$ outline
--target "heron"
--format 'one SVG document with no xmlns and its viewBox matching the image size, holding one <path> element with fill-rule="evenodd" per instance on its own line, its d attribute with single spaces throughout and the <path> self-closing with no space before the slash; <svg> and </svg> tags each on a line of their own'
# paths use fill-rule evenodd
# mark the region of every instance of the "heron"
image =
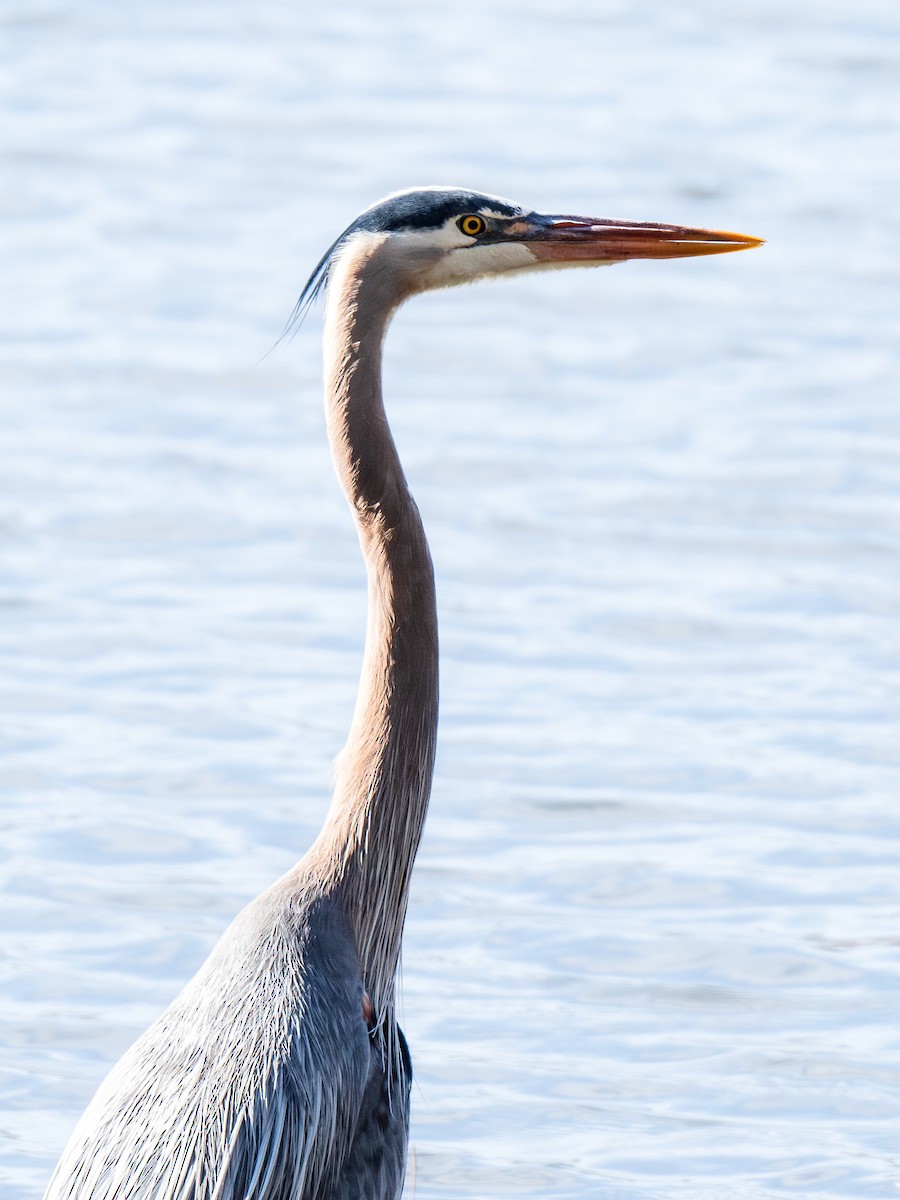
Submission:
<svg viewBox="0 0 900 1200">
<path fill-rule="evenodd" d="M 327 430 L 337 473 L 355 520 L 368 579 L 368 612 L 362 671 L 349 736 L 336 764 L 331 803 L 321 831 L 306 856 L 240 913 L 184 990 L 111 1070 L 79 1122 L 54 1172 L 44 1200 L 397 1200 L 403 1188 L 408 1139 L 411 1057 L 396 1018 L 395 983 L 412 871 L 431 791 L 438 715 L 438 642 L 433 568 L 422 522 L 406 481 L 385 413 L 381 379 L 383 344 L 390 321 L 400 304 L 417 293 L 491 277 L 552 268 L 601 266 L 633 259 L 666 259 L 735 251 L 760 245 L 761 239 L 727 232 L 565 215 L 544 215 L 491 194 L 434 185 L 394 193 L 359 215 L 324 254 L 303 290 L 296 311 L 298 319 L 321 292 L 325 294 L 324 360 Z"/>
</svg>

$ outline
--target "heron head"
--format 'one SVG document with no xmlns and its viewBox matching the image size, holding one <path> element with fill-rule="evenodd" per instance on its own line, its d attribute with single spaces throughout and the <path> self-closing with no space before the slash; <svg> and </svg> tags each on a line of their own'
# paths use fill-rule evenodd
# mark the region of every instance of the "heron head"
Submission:
<svg viewBox="0 0 900 1200">
<path fill-rule="evenodd" d="M 425 187 L 394 193 L 365 211 L 340 236 L 319 263 L 302 294 L 297 308 L 302 310 L 341 269 L 364 261 L 366 275 L 379 281 L 398 302 L 418 292 L 470 282 L 480 278 L 550 268 L 602 266 L 635 258 L 675 258 L 734 251 L 758 246 L 763 240 L 741 234 L 660 224 L 631 222 L 566 215 L 543 215 L 492 195 L 451 187 Z"/>
</svg>

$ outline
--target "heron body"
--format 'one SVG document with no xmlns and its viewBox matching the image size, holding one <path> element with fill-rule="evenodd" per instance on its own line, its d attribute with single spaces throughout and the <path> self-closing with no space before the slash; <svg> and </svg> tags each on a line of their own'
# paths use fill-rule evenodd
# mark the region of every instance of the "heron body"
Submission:
<svg viewBox="0 0 900 1200">
<path fill-rule="evenodd" d="M 49 1184 L 44 1200 L 396 1200 L 402 1189 L 406 1156 L 411 1068 L 406 1044 L 395 1018 L 395 981 L 412 867 L 423 827 L 433 773 L 438 697 L 437 623 L 432 566 L 422 523 L 409 491 L 386 418 L 381 391 L 381 347 L 395 309 L 414 293 L 496 275 L 563 266 L 597 266 L 636 257 L 680 257 L 748 248 L 759 239 L 680 227 L 543 216 L 496 197 L 455 188 L 425 188 L 395 194 L 363 213 L 329 249 L 303 291 L 298 310 L 326 291 L 325 362 L 327 426 L 336 468 L 355 518 L 368 574 L 368 621 L 361 681 L 350 734 L 338 762 L 331 806 L 320 835 L 302 861 L 239 914 L 194 979 L 114 1067 L 79 1122 Z"/>
</svg>

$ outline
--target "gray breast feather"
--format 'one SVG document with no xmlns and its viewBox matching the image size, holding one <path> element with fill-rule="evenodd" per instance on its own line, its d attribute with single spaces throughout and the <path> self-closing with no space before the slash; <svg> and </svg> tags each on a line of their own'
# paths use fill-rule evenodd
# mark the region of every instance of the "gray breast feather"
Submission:
<svg viewBox="0 0 900 1200">
<path fill-rule="evenodd" d="M 410 1100 L 411 1066 L 407 1044 L 399 1027 L 397 1033 L 401 1060 L 398 1069 L 394 1059 L 387 1060 L 381 1051 L 373 1052 L 372 1064 L 351 1148 L 336 1186 L 327 1195 L 327 1200 L 395 1200 L 401 1193 L 405 1174 Z M 389 1061 L 392 1069 L 398 1072 L 393 1079 L 384 1070 L 384 1062 Z"/>
<path fill-rule="evenodd" d="M 79 1123 L 49 1185 L 45 1200 L 336 1200 L 352 1194 L 393 1200 L 400 1190 L 350 1193 L 340 1189 L 359 1132 L 370 1143 L 375 1121 L 387 1114 L 387 1159 L 405 1158 L 409 1071 L 389 1088 L 381 1038 L 371 1038 L 362 1017 L 360 972 L 349 924 L 328 901 L 302 907 L 274 887 L 239 916 L 192 982 L 111 1071 Z M 388 1110 L 378 1109 L 376 1093 L 380 1094 Z"/>
</svg>

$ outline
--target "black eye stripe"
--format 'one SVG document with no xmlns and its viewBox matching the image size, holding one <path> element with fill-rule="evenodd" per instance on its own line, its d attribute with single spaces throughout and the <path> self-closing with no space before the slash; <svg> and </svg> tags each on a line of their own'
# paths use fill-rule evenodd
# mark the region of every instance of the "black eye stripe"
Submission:
<svg viewBox="0 0 900 1200">
<path fill-rule="evenodd" d="M 324 287 L 337 252 L 353 234 L 359 232 L 382 233 L 401 233 L 417 231 L 437 231 L 445 229 L 449 220 L 456 219 L 458 228 L 461 216 L 477 216 L 479 210 L 487 212 L 493 228 L 488 233 L 487 224 L 480 234 L 467 234 L 472 238 L 479 237 L 485 242 L 504 241 L 503 228 L 507 220 L 524 218 L 526 211 L 522 207 L 510 204 L 493 195 L 452 188 L 444 189 L 413 189 L 390 196 L 357 217 L 333 244 L 321 259 L 304 288 L 292 319 L 297 324 L 305 311 Z"/>
</svg>

